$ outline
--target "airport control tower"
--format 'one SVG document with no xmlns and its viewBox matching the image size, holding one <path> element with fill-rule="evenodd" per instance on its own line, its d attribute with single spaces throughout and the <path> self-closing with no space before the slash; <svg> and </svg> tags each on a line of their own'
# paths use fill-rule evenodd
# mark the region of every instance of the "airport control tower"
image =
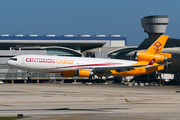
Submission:
<svg viewBox="0 0 180 120">
<path fill-rule="evenodd" d="M 167 18 L 167 15 L 150 15 L 152 16 L 147 16 L 142 18 L 141 20 L 141 24 L 144 29 L 145 33 L 146 31 L 149 36 L 149 38 L 157 38 L 164 33 L 165 33 L 166 29 L 168 24 L 169 18 Z"/>
<path fill-rule="evenodd" d="M 144 32 L 148 32 L 147 33 L 149 37 L 150 38 L 146 38 L 138 47 L 138 49 L 147 49 L 149 46 L 150 45 L 158 38 L 164 33 L 165 33 L 168 23 L 169 19 L 167 16 L 168 15 L 149 15 L 151 16 L 146 16 L 141 19 L 141 24 L 144 29 Z"/>
</svg>

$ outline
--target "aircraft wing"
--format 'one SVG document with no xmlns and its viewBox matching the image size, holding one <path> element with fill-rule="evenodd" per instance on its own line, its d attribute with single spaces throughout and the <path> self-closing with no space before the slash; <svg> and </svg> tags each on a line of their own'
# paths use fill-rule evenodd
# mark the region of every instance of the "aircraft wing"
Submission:
<svg viewBox="0 0 180 120">
<path fill-rule="evenodd" d="M 144 69 L 149 70 L 151 69 L 159 66 L 171 64 L 173 62 L 167 62 L 169 63 L 164 63 L 153 66 L 146 65 L 142 65 L 130 66 L 114 67 L 102 67 L 94 68 L 93 71 L 95 73 L 97 73 L 107 76 L 107 77 L 113 75 L 111 71 L 109 70 L 115 70 L 115 71 L 120 73 L 121 72 L 127 71 L 134 70 L 135 66 L 136 67 L 148 66 Z"/>
<path fill-rule="evenodd" d="M 146 65 L 141 65 L 127 66 L 113 67 L 102 67 L 94 68 L 93 71 L 96 72 L 106 71 L 111 70 L 115 70 L 117 72 L 122 72 L 127 71 L 134 70 L 134 67 L 140 67 L 145 66 L 149 65 L 147 66 L 152 65 L 153 65 L 153 64 L 155 61 L 155 59 L 153 59 Z"/>
<path fill-rule="evenodd" d="M 145 66 L 147 65 L 138 65 L 134 66 L 128 66 L 114 67 L 102 67 L 94 68 L 93 71 L 95 73 L 97 73 L 101 75 L 101 76 L 105 76 L 108 77 L 113 75 L 113 73 L 109 70 L 116 70 L 114 71 L 121 73 L 119 72 L 134 70 L 135 67 L 140 67 Z"/>
<path fill-rule="evenodd" d="M 174 62 L 166 62 L 168 63 L 164 63 L 153 66 L 146 67 L 146 70 L 149 70 L 156 67 L 164 65 L 172 64 Z"/>
<path fill-rule="evenodd" d="M 135 67 L 140 67 L 145 66 L 147 65 L 138 65 L 134 66 L 129 66 L 115 67 L 102 67 L 94 68 L 93 70 L 95 73 L 100 72 L 111 70 L 115 70 L 116 72 L 120 72 L 127 71 L 134 70 Z"/>
</svg>

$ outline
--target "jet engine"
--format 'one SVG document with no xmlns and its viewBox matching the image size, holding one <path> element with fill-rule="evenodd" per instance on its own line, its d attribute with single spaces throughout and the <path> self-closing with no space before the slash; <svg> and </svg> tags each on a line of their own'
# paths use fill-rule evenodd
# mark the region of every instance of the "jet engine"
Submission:
<svg viewBox="0 0 180 120">
<path fill-rule="evenodd" d="M 155 58 L 155 62 L 164 62 L 162 61 L 167 60 L 166 54 L 168 53 L 164 53 L 154 54 L 144 52 L 138 51 L 139 52 L 135 52 L 134 57 L 135 55 L 135 59 L 137 59 L 139 61 L 148 61 L 148 62 Z"/>
<path fill-rule="evenodd" d="M 94 74 L 93 73 L 91 70 L 87 69 L 78 69 L 77 74 L 78 77 L 89 77 Z"/>
</svg>

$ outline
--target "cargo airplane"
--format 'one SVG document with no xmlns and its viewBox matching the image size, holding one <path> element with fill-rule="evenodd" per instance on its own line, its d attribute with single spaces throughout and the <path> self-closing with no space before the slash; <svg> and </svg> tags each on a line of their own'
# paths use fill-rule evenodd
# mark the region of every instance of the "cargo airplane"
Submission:
<svg viewBox="0 0 180 120">
<path fill-rule="evenodd" d="M 171 58 L 171 54 L 165 53 L 161 53 L 162 50 L 169 36 L 167 35 L 161 35 L 145 52 L 139 51 L 135 53 L 135 57 L 137 61 L 124 60 L 110 59 L 90 58 L 80 57 L 69 57 L 61 56 L 39 55 L 18 55 L 9 59 L 7 62 L 8 65 L 22 70 L 29 71 L 34 71 L 50 73 L 62 73 L 64 77 L 71 77 L 75 76 L 82 77 L 87 77 L 91 78 L 96 75 L 101 78 L 104 76 L 106 77 L 113 76 L 135 76 L 149 73 L 157 71 L 163 70 L 165 65 L 170 63 L 164 63 L 162 62 L 168 59 L 166 58 Z"/>
</svg>

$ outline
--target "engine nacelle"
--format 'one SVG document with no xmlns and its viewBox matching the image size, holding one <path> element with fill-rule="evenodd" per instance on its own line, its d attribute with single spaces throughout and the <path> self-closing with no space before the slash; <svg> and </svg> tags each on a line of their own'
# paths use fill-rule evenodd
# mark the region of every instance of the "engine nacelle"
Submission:
<svg viewBox="0 0 180 120">
<path fill-rule="evenodd" d="M 139 51 L 134 53 L 136 54 L 134 55 L 136 60 L 137 59 L 139 61 L 148 61 L 148 62 L 155 58 L 155 62 L 164 62 L 162 61 L 167 60 L 167 57 L 163 56 L 165 55 L 157 54 L 152 54 L 144 52 Z"/>
<path fill-rule="evenodd" d="M 89 77 L 94 74 L 93 73 L 91 70 L 87 69 L 78 69 L 77 73 L 78 77 Z"/>
</svg>

